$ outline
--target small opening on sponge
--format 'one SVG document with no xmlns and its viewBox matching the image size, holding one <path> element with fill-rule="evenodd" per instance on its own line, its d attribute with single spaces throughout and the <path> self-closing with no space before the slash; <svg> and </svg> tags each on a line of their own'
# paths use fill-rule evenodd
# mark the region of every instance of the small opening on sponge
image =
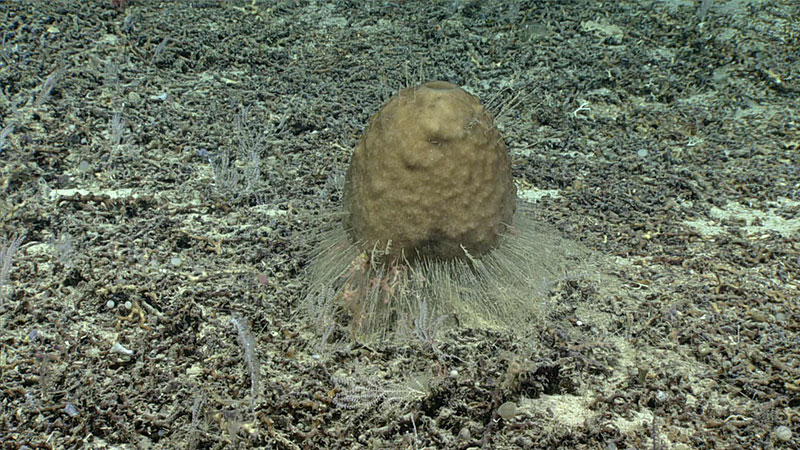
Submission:
<svg viewBox="0 0 800 450">
<path fill-rule="evenodd" d="M 459 87 L 452 83 L 445 81 L 433 81 L 423 84 L 427 88 L 437 90 L 447 90 L 456 89 Z"/>
</svg>

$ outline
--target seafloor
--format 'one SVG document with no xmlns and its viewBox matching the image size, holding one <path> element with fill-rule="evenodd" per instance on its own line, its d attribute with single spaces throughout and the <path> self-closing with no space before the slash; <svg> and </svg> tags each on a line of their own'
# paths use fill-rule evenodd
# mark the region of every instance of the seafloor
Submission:
<svg viewBox="0 0 800 450">
<path fill-rule="evenodd" d="M 0 2 L 0 242 L 6 250 L 0 263 L 0 443 L 3 448 L 465 448 L 664 449 L 798 448 L 800 442 L 800 8 L 797 1 L 473 1 L 7 0 Z M 480 97 L 493 111 L 508 147 L 519 193 L 535 222 L 552 230 L 565 245 L 583 247 L 598 264 L 548 279 L 530 300 L 543 307 L 537 321 L 512 327 L 452 326 L 429 316 L 425 334 L 367 343 L 341 332 L 324 341 L 299 311 L 309 287 L 310 254 L 337 216 L 342 175 L 365 124 L 387 98 L 403 87 L 434 79 L 452 81 Z"/>
</svg>

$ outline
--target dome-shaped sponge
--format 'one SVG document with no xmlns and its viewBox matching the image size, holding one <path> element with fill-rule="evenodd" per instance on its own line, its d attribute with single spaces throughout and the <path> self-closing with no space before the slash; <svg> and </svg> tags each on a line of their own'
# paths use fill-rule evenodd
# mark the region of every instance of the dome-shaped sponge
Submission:
<svg viewBox="0 0 800 450">
<path fill-rule="evenodd" d="M 512 180 L 508 153 L 491 116 L 476 97 L 449 82 L 434 81 L 402 90 L 389 100 L 371 120 L 354 152 L 346 178 L 344 194 L 345 224 L 354 240 L 366 251 L 374 249 L 387 250 L 386 259 L 393 260 L 403 257 L 412 260 L 419 256 L 447 259 L 466 257 L 464 249 L 474 258 L 484 254 L 497 244 L 500 235 L 511 222 L 516 203 L 516 189 Z"/>
</svg>

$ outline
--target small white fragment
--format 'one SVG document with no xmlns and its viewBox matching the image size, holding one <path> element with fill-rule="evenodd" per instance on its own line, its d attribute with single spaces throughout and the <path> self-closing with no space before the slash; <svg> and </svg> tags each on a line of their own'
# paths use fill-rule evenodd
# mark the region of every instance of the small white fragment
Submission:
<svg viewBox="0 0 800 450">
<path fill-rule="evenodd" d="M 75 406 L 71 403 L 67 403 L 64 408 L 65 413 L 71 417 L 75 417 L 79 415 L 79 412 Z"/>
<path fill-rule="evenodd" d="M 120 344 L 119 342 L 115 342 L 111 349 L 110 348 L 110 353 L 117 353 L 129 356 L 133 356 L 134 352 L 135 351 L 127 349 Z"/>
<path fill-rule="evenodd" d="M 106 306 L 109 310 L 110 309 L 114 308 L 115 304 L 116 303 L 112 300 L 108 300 L 106 304 Z"/>
</svg>

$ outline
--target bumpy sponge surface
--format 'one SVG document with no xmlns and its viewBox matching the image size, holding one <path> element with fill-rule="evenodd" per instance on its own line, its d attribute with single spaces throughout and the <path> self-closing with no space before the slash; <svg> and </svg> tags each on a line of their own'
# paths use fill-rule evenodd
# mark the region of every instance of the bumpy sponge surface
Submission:
<svg viewBox="0 0 800 450">
<path fill-rule="evenodd" d="M 345 224 L 354 240 L 366 251 L 374 249 L 388 250 L 387 259 L 406 258 L 410 260 L 423 256 L 441 259 L 465 258 L 465 248 L 473 258 L 490 251 L 498 242 L 499 236 L 510 223 L 516 207 L 516 188 L 512 181 L 509 155 L 491 116 L 476 97 L 449 82 L 433 81 L 418 86 L 402 90 L 389 100 L 370 121 L 354 152 L 346 178 L 344 196 Z"/>
</svg>

